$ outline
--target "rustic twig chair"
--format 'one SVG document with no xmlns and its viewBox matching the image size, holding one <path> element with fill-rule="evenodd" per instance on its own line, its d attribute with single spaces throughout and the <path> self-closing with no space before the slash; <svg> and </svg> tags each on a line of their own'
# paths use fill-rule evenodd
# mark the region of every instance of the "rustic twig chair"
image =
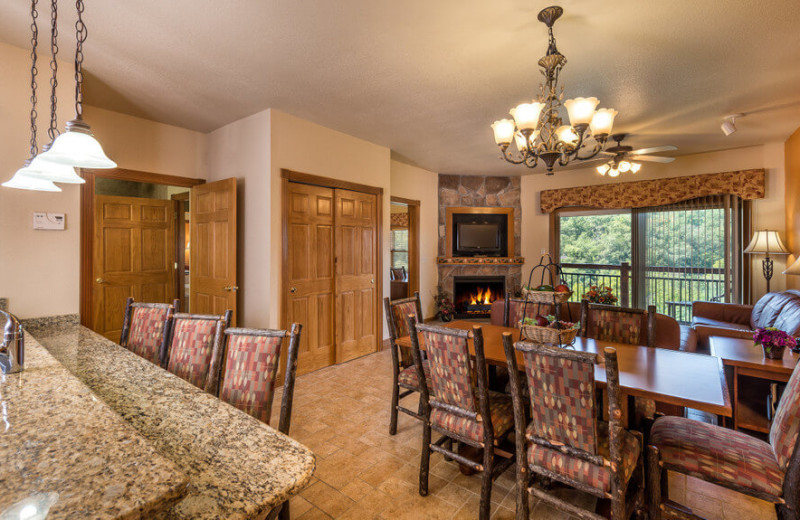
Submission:
<svg viewBox="0 0 800 520">
<path fill-rule="evenodd" d="M 181 313 L 176 313 L 173 317 L 169 347 L 163 357 L 168 371 L 204 390 L 210 391 L 216 388 L 222 351 L 222 342 L 223 332 L 230 324 L 232 311 L 228 310 L 222 316 Z"/>
<path fill-rule="evenodd" d="M 655 346 L 656 324 L 656 313 L 655 306 L 649 306 L 646 310 L 591 303 L 586 300 L 582 300 L 580 321 L 581 325 L 581 336 L 598 340 L 637 345 Z"/>
<path fill-rule="evenodd" d="M 420 387 L 424 407 L 423 438 L 420 472 L 419 494 L 425 497 L 428 493 L 428 482 L 431 451 L 436 451 L 482 474 L 479 519 L 489 520 L 493 481 L 514 462 L 513 453 L 500 448 L 499 443 L 513 428 L 513 411 L 509 396 L 488 390 L 488 380 L 481 327 L 475 326 L 472 332 L 442 327 L 418 324 L 411 314 L 408 318 L 408 328 L 422 333 L 430 366 L 432 390 L 422 377 Z M 453 441 L 483 450 L 482 463 L 476 462 L 452 450 Z M 424 373 L 418 335 L 412 333 L 412 353 L 418 374 Z M 474 340 L 475 360 L 471 362 L 468 341 L 470 337 Z M 432 429 L 443 436 L 431 443 Z M 495 454 L 504 458 L 500 462 L 495 461 Z"/>
<path fill-rule="evenodd" d="M 644 473 L 641 453 L 643 442 L 641 433 L 624 431 L 620 406 L 619 376 L 616 349 L 604 348 L 610 419 L 608 423 L 597 421 L 594 372 L 596 364 L 603 362 L 598 354 L 577 351 L 527 342 L 512 343 L 511 334 L 506 333 L 502 339 L 509 368 L 514 409 L 517 469 L 516 519 L 527 519 L 529 511 L 528 493 L 553 507 L 582 519 L 601 520 L 602 516 L 565 501 L 536 485 L 531 485 L 531 473 L 557 481 L 602 499 L 611 500 L 611 520 L 623 520 L 644 509 Z M 521 351 L 528 384 L 532 422 L 526 425 L 521 378 L 518 367 L 516 351 Z"/>
<path fill-rule="evenodd" d="M 390 435 L 395 435 L 397 431 L 398 411 L 422 420 L 421 403 L 416 412 L 404 407 L 399 404 L 400 399 L 419 391 L 419 382 L 410 349 L 398 346 L 396 342 L 398 338 L 409 335 L 409 331 L 406 319 L 409 314 L 413 314 L 419 321 L 423 320 L 419 293 L 415 292 L 413 297 L 392 301 L 388 298 L 384 298 L 385 312 L 390 338 L 390 345 L 392 360 L 392 392 L 390 416 Z M 423 364 L 426 377 L 429 377 L 428 363 L 424 360 Z"/>
<path fill-rule="evenodd" d="M 162 367 L 162 357 L 169 339 L 172 315 L 180 310 L 180 300 L 174 300 L 173 304 L 163 303 L 149 303 L 135 302 L 133 297 L 129 297 L 126 302 L 120 341 L 120 345 L 140 356 Z"/>
<path fill-rule="evenodd" d="M 229 328 L 224 331 L 224 342 L 220 375 L 215 381 L 220 383 L 209 391 L 230 404 L 267 424 L 270 423 L 275 384 L 284 338 L 289 337 L 289 340 L 278 429 L 282 433 L 289 434 L 300 337 L 302 326 L 296 323 L 291 326 L 291 331 L 236 328 Z M 288 501 L 274 508 L 267 517 L 286 520 L 290 518 L 289 505 Z"/>
<path fill-rule="evenodd" d="M 684 507 L 668 499 L 667 470 L 691 476 L 775 504 L 778 519 L 783 520 L 800 518 L 800 413 L 800 371 L 795 368 L 781 399 L 766 442 L 741 432 L 681 417 L 662 417 L 657 419 L 651 431 L 648 450 L 648 479 L 650 519 L 672 518 L 685 520 L 702 518 Z"/>
</svg>

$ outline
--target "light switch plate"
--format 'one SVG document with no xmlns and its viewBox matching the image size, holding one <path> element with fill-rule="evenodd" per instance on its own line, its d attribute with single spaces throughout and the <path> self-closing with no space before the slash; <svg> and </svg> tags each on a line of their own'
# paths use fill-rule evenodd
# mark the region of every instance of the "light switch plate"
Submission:
<svg viewBox="0 0 800 520">
<path fill-rule="evenodd" d="M 33 228 L 36 230 L 65 230 L 65 213 L 56 213 L 34 212 L 33 217 Z"/>
</svg>

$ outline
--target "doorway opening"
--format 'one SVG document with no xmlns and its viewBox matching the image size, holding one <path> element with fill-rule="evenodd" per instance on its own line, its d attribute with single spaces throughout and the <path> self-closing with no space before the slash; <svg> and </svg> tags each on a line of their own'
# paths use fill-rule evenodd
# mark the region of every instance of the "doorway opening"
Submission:
<svg viewBox="0 0 800 520">
<path fill-rule="evenodd" d="M 419 200 L 406 199 L 398 197 L 391 197 L 390 214 L 391 221 L 390 230 L 391 235 L 390 248 L 390 299 L 394 300 L 409 297 L 419 290 L 419 214 L 420 204 Z"/>
</svg>

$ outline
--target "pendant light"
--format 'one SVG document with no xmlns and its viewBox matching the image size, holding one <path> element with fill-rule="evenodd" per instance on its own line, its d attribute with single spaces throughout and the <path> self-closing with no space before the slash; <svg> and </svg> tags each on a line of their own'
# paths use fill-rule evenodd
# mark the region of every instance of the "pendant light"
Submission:
<svg viewBox="0 0 800 520">
<path fill-rule="evenodd" d="M 17 171 L 11 179 L 1 185 L 5 187 L 37 191 L 59 192 L 62 190 L 50 181 L 41 178 L 30 171 L 31 161 L 36 157 L 38 152 L 36 123 L 37 115 L 36 107 L 37 99 L 36 94 L 37 58 L 38 35 L 37 16 L 37 0 L 32 0 L 31 7 L 32 52 L 31 81 L 31 112 L 30 116 L 31 126 L 31 158 L 26 161 L 24 167 Z"/>
<path fill-rule="evenodd" d="M 83 45 L 87 36 L 87 30 L 81 16 L 84 10 L 83 0 L 77 0 L 76 5 L 78 17 L 76 24 L 75 82 L 75 100 L 76 118 L 66 123 L 66 131 L 55 138 L 49 150 L 41 154 L 41 160 L 81 168 L 108 169 L 114 168 L 118 165 L 106 156 L 100 144 L 94 137 L 88 124 L 82 118 L 82 88 L 83 76 L 82 72 L 83 52 Z"/>
</svg>

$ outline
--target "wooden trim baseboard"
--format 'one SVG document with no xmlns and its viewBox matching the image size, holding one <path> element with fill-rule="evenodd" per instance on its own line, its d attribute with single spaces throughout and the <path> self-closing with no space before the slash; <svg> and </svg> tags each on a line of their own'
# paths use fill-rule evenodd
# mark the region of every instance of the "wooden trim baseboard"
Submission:
<svg viewBox="0 0 800 520">
<path fill-rule="evenodd" d="M 336 188 L 382 196 L 384 191 L 382 187 L 377 187 L 330 178 L 285 169 L 281 169 L 281 177 L 291 182 L 314 185 L 330 188 Z"/>
</svg>

